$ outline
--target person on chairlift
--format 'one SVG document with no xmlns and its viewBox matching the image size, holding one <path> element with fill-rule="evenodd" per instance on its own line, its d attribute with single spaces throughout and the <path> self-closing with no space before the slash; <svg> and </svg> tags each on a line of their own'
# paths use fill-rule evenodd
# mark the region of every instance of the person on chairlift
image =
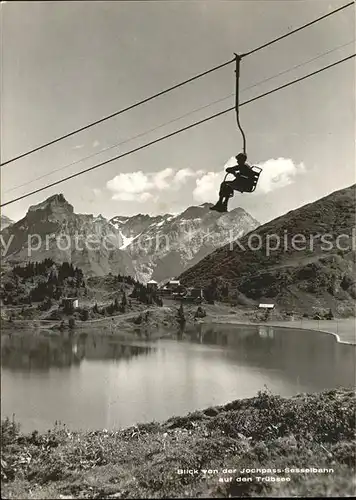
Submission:
<svg viewBox="0 0 356 500">
<path fill-rule="evenodd" d="M 233 190 L 238 190 L 239 191 L 242 187 L 242 183 L 247 181 L 248 183 L 253 177 L 253 171 L 251 167 L 246 163 L 247 157 L 245 153 L 239 153 L 236 157 L 237 165 L 230 167 L 226 168 L 226 172 L 234 174 L 236 178 L 232 181 L 225 181 L 220 185 L 219 198 L 218 202 L 214 206 L 210 207 L 211 210 L 215 210 L 221 212 L 227 212 L 227 207 L 229 198 L 233 196 Z"/>
</svg>

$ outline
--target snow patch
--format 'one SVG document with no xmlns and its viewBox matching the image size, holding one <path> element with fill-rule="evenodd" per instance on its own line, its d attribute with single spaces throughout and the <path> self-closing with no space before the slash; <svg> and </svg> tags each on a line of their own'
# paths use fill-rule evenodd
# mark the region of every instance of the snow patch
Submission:
<svg viewBox="0 0 356 500">
<path fill-rule="evenodd" d="M 120 236 L 122 239 L 122 243 L 120 247 L 118 248 L 122 249 L 126 248 L 135 238 L 136 237 L 127 237 L 123 235 L 121 231 L 120 232 Z"/>
<path fill-rule="evenodd" d="M 139 237 L 142 233 L 139 234 L 139 235 L 131 237 L 126 237 L 125 234 L 124 236 L 120 230 L 120 236 L 122 239 L 122 245 L 118 248 L 123 249 L 129 246 L 135 239 Z"/>
</svg>

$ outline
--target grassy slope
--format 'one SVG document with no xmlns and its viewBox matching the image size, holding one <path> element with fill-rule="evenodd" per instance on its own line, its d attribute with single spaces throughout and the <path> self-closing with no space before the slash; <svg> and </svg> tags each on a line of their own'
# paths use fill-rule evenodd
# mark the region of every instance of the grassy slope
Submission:
<svg viewBox="0 0 356 500">
<path fill-rule="evenodd" d="M 101 431 L 81 433 L 67 431 L 64 427 L 59 427 L 46 435 L 25 436 L 16 432 L 10 423 L 2 424 L 2 498 L 60 498 L 60 494 L 67 498 L 152 498 L 254 496 L 350 496 L 355 494 L 355 395 L 352 390 L 340 389 L 312 395 L 301 395 L 289 400 L 263 393 L 252 399 L 235 401 L 227 405 L 196 412 L 184 417 L 173 417 L 162 424 L 154 423 L 142 425 L 115 432 Z M 218 482 L 222 474 L 205 476 L 200 472 L 194 475 L 178 475 L 178 469 L 240 469 L 251 467 L 272 468 L 299 467 L 333 468 L 335 473 L 325 474 L 264 474 L 291 478 L 290 482 L 260 483 L 256 479 L 257 474 L 246 474 L 253 478 L 252 482 L 236 482 L 235 477 L 240 473 L 224 475 L 234 477 L 231 483 Z"/>
</svg>

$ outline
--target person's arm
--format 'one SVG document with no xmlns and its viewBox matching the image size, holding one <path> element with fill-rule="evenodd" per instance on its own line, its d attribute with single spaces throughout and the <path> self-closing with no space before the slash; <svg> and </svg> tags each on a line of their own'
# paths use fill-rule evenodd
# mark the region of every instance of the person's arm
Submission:
<svg viewBox="0 0 356 500">
<path fill-rule="evenodd" d="M 240 169 L 241 168 L 237 165 L 234 166 L 226 168 L 226 172 L 229 173 L 231 173 L 235 175 L 236 176 Z"/>
</svg>

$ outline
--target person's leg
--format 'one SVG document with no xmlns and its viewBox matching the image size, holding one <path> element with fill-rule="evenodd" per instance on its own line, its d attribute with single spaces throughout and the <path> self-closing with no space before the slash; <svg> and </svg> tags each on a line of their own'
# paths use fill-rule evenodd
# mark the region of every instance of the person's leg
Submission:
<svg viewBox="0 0 356 500">
<path fill-rule="evenodd" d="M 227 208 L 228 203 L 230 196 L 226 196 L 228 197 L 224 197 L 222 201 L 222 205 Z"/>
<path fill-rule="evenodd" d="M 229 198 L 230 199 L 233 195 L 233 191 L 234 191 L 233 187 L 235 181 L 226 181 L 222 191 L 222 198 L 221 202 L 223 210 L 223 211 L 227 211 Z"/>
<path fill-rule="evenodd" d="M 230 185 L 232 183 L 228 181 L 224 181 L 220 186 L 219 195 L 219 199 L 217 203 L 212 208 L 211 206 L 211 210 L 215 210 L 223 212 L 227 211 L 227 206 L 229 198 L 233 195 L 233 190 Z"/>
<path fill-rule="evenodd" d="M 210 208 L 213 210 L 220 207 L 222 204 L 224 198 L 225 188 L 225 182 L 224 182 L 222 183 L 221 183 L 219 191 L 219 199 L 217 203 L 212 207 Z"/>
</svg>

